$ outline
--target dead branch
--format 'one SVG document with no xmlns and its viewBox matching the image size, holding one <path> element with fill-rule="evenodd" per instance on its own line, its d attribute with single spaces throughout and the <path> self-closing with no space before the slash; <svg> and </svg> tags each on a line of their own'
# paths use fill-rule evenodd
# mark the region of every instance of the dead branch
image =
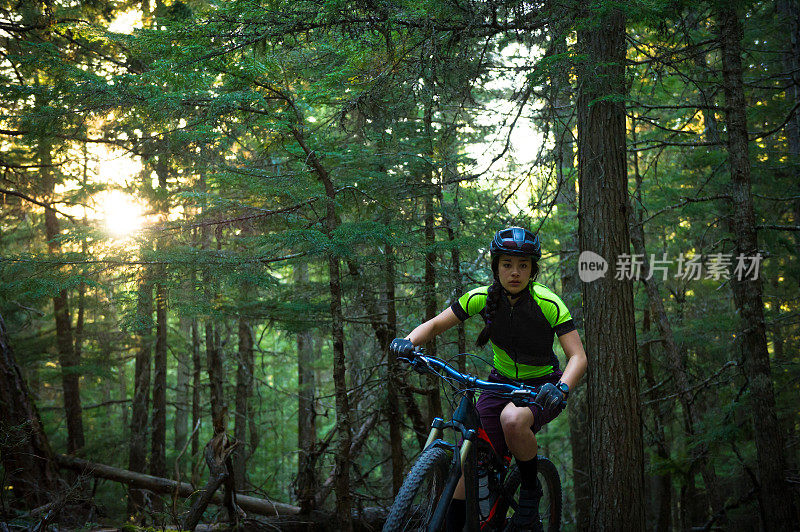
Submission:
<svg viewBox="0 0 800 532">
<path fill-rule="evenodd" d="M 375 411 L 362 426 L 358 433 L 352 440 L 349 452 L 351 459 L 359 452 L 371 430 L 375 425 L 379 417 L 380 411 Z M 324 482 L 315 498 L 315 507 L 321 507 L 333 488 L 337 472 L 335 470 Z"/>
<path fill-rule="evenodd" d="M 205 455 L 210 474 L 209 479 L 199 498 L 193 504 L 191 508 L 181 523 L 181 529 L 191 531 L 195 529 L 208 505 L 221 485 L 227 482 L 231 476 L 229 456 L 237 445 L 229 440 L 224 432 L 218 432 L 206 446 Z M 235 498 L 230 491 L 226 490 L 222 497 L 223 505 L 228 509 L 231 519 L 238 519 L 241 511 L 236 505 Z"/>
<path fill-rule="evenodd" d="M 170 494 L 177 488 L 179 495 L 183 497 L 189 497 L 195 494 L 195 489 L 191 484 L 184 482 L 179 483 L 172 480 L 129 471 L 111 466 L 94 463 L 75 457 L 63 455 L 56 455 L 56 462 L 60 468 L 82 471 L 90 476 L 103 478 L 159 493 Z M 299 507 L 283 503 L 274 502 L 249 496 L 237 496 L 237 504 L 246 511 L 265 516 L 284 515 L 296 515 L 299 511 Z M 217 493 L 211 498 L 211 503 L 221 505 L 223 501 L 222 495 Z"/>
</svg>

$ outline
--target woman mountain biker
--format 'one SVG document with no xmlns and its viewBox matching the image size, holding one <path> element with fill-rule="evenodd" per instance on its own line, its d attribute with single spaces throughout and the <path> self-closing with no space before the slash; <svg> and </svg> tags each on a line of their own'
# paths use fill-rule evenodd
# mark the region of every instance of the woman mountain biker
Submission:
<svg viewBox="0 0 800 532">
<path fill-rule="evenodd" d="M 408 356 L 413 349 L 479 312 L 486 323 L 476 342 L 480 347 L 490 342 L 493 352 L 493 368 L 487 380 L 494 382 L 518 382 L 542 387 L 535 400 L 543 409 L 538 410 L 533 407 L 517 407 L 508 400 L 484 393 L 479 398 L 476 406 L 480 414 L 482 425 L 496 451 L 502 455 L 509 449 L 517 462 L 521 475 L 519 506 L 506 530 L 542 530 L 537 506 L 543 492 L 537 478 L 537 458 L 538 446 L 535 434 L 563 410 L 564 400 L 586 371 L 587 359 L 581 340 L 568 310 L 561 299 L 545 286 L 536 282 L 541 249 L 538 236 L 521 227 L 511 227 L 497 232 L 490 245 L 491 264 L 494 280 L 492 285 L 479 287 L 465 294 L 434 318 L 418 326 L 406 337 L 394 339 L 389 348 L 397 355 Z M 464 481 L 461 477 L 447 514 L 446 527 L 448 531 L 464 529 L 466 507 Z M 562 373 L 552 346 L 556 334 L 567 358 L 567 363 Z"/>
</svg>

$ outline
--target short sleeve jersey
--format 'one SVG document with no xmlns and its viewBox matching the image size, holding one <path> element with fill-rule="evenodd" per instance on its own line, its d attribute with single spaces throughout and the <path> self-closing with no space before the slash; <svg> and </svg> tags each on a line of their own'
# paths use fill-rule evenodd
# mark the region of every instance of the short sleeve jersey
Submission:
<svg viewBox="0 0 800 532">
<path fill-rule="evenodd" d="M 499 373 L 513 379 L 524 379 L 545 376 L 558 369 L 559 363 L 552 347 L 555 335 L 561 336 L 576 329 L 566 306 L 559 297 L 543 284 L 532 281 L 512 306 L 507 297 L 500 297 L 493 321 L 490 343 L 493 351 L 493 364 Z M 484 315 L 488 290 L 488 285 L 471 290 L 452 303 L 451 308 L 457 317 L 463 321 L 477 314 Z"/>
</svg>

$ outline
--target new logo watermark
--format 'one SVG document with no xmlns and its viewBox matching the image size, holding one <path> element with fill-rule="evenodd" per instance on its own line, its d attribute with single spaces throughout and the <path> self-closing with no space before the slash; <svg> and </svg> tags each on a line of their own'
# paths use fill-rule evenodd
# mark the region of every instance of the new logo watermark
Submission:
<svg viewBox="0 0 800 532">
<path fill-rule="evenodd" d="M 617 259 L 614 280 L 648 280 L 654 277 L 660 277 L 663 282 L 670 276 L 675 279 L 690 280 L 710 279 L 717 280 L 728 280 L 733 276 L 739 281 L 747 279 L 757 280 L 763 256 L 759 253 L 752 256 L 717 253 L 706 255 L 699 254 L 686 257 L 682 252 L 676 260 L 668 258 L 665 252 L 659 259 L 655 254 L 651 254 L 645 268 L 644 254 L 620 254 Z M 580 254 L 578 262 L 580 280 L 589 283 L 605 276 L 609 266 L 607 261 L 600 255 L 591 251 L 585 251 Z"/>
<path fill-rule="evenodd" d="M 583 251 L 580 255 L 578 260 L 579 266 L 579 276 L 582 281 L 588 283 L 605 276 L 608 269 L 608 263 L 603 257 L 598 254 L 591 251 Z"/>
</svg>

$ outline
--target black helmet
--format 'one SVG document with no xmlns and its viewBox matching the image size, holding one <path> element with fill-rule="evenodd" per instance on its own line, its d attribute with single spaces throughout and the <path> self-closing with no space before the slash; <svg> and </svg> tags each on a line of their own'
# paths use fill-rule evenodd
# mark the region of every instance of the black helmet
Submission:
<svg viewBox="0 0 800 532">
<path fill-rule="evenodd" d="M 490 253 L 493 259 L 501 254 L 531 257 L 533 262 L 537 262 L 541 257 L 541 248 L 538 236 L 525 229 L 518 227 L 511 227 L 499 231 L 495 234 L 490 246 Z"/>
</svg>

